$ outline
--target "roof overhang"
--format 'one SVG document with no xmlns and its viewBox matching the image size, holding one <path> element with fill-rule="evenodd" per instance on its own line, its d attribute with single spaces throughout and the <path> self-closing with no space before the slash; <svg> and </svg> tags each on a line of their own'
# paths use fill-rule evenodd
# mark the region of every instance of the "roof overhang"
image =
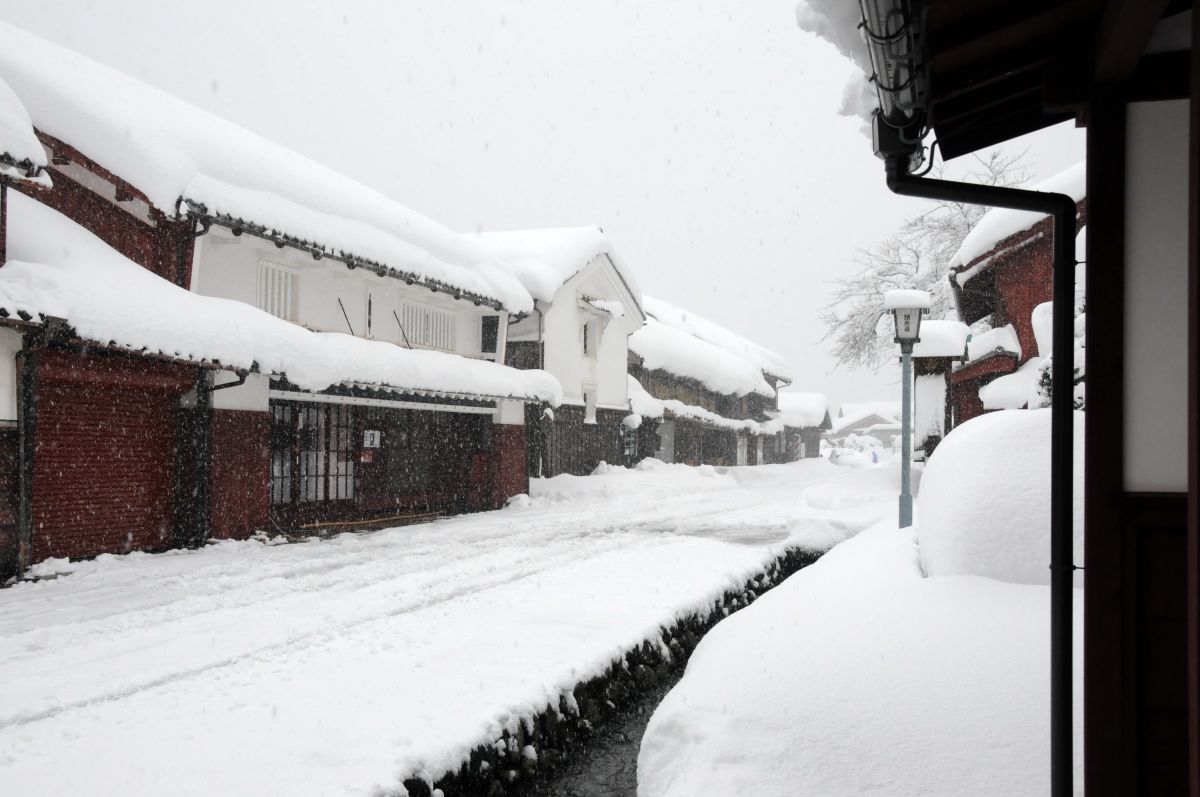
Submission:
<svg viewBox="0 0 1200 797">
<path fill-rule="evenodd" d="M 1192 8 L 1188 0 L 900 0 L 870 0 L 864 3 L 869 29 L 890 34 L 895 25 L 882 22 L 890 15 L 901 14 L 910 30 L 911 46 L 892 48 L 896 56 L 885 60 L 879 41 L 871 46 L 884 111 L 896 119 L 895 102 L 888 95 L 888 76 L 897 70 L 913 81 L 904 98 L 915 107 L 909 115 L 934 134 L 944 158 L 956 157 L 1073 118 L 1085 123 L 1087 102 L 1096 86 L 1121 86 L 1131 97 L 1163 99 L 1179 94 L 1186 97 L 1188 71 L 1187 58 L 1177 53 L 1147 54 L 1147 46 L 1162 19 Z"/>
</svg>

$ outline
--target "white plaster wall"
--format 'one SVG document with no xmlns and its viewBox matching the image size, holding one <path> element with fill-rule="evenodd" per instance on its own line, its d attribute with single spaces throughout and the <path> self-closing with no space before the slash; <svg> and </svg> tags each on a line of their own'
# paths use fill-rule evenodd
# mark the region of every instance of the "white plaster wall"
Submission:
<svg viewBox="0 0 1200 797">
<path fill-rule="evenodd" d="M 505 425 L 524 425 L 524 404 L 518 401 L 498 401 L 497 408 L 493 416 L 493 423 Z"/>
<path fill-rule="evenodd" d="M 215 391 L 211 395 L 213 408 L 223 410 L 257 411 L 266 412 L 269 408 L 268 400 L 269 377 L 261 374 L 249 374 L 244 385 Z M 214 386 L 237 381 L 237 375 L 228 371 L 218 371 L 214 379 Z"/>
<path fill-rule="evenodd" d="M 299 279 L 297 323 L 317 331 L 348 333 L 347 316 L 355 335 L 404 345 L 404 337 L 393 314 L 404 301 L 436 307 L 454 314 L 456 354 L 480 357 L 482 316 L 498 313 L 493 308 L 481 306 L 418 286 L 409 286 L 394 278 L 384 278 L 360 269 L 351 271 L 342 263 L 330 260 L 314 261 L 310 255 L 288 248 L 279 249 L 269 242 L 246 235 L 236 237 L 223 228 L 216 227 L 198 240 L 193 265 L 193 290 L 201 294 L 237 300 L 256 306 L 259 262 L 282 265 L 295 271 Z M 501 314 L 501 360 L 506 315 Z M 371 298 L 371 326 L 367 325 L 367 297 Z M 339 298 L 345 309 L 345 316 L 338 302 Z"/>
<path fill-rule="evenodd" d="M 1131 491 L 1187 491 L 1187 375 L 1188 357 L 1187 314 L 1188 156 L 1189 102 L 1130 103 L 1127 116 L 1126 233 L 1124 364 L 1125 368 L 1124 403 L 1125 489 Z M 1103 445 L 1103 440 L 1094 440 L 1088 445 Z"/>
<path fill-rule="evenodd" d="M 584 385 L 595 385 L 598 407 L 623 408 L 628 406 L 627 375 L 628 335 L 641 325 L 634 316 L 632 308 L 628 308 L 624 318 L 612 318 L 603 323 L 595 358 L 583 356 L 580 328 L 587 319 L 598 317 L 578 306 L 581 296 L 628 303 L 629 299 L 614 278 L 607 258 L 599 257 L 562 286 L 545 312 L 543 324 L 545 367 L 562 384 L 567 402 L 582 402 Z"/>
<path fill-rule="evenodd" d="M 946 398 L 946 384 L 944 375 L 924 375 L 915 377 L 914 402 L 914 432 L 915 446 L 919 449 L 930 435 L 944 435 L 945 404 Z"/>
<path fill-rule="evenodd" d="M 22 335 L 14 329 L 8 328 L 0 328 L 0 421 L 17 421 L 17 384 L 16 357 L 22 346 Z"/>
</svg>

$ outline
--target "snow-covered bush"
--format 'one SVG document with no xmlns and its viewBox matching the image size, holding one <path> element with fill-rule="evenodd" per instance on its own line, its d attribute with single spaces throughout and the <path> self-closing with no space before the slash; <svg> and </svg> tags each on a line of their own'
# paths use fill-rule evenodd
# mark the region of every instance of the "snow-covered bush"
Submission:
<svg viewBox="0 0 1200 797">
<path fill-rule="evenodd" d="M 1047 409 L 1007 410 L 985 414 L 962 424 L 945 437 L 925 467 L 919 494 L 919 539 L 922 566 L 928 576 L 970 574 L 1019 583 L 1049 583 L 1050 533 L 1050 448 L 1051 412 Z M 1074 526 L 1076 563 L 1082 563 L 1083 503 L 1083 413 L 1075 412 Z"/>
</svg>

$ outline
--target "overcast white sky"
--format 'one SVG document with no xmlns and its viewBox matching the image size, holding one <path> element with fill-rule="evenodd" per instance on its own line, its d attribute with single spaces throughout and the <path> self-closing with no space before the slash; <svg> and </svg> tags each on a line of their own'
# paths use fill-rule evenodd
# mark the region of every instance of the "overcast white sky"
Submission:
<svg viewBox="0 0 1200 797">
<path fill-rule="evenodd" d="M 793 0 L 653 0 L 457 0 L 450 2 L 219 0 L 185 4 L 148 0 L 58 1 L 0 0 L 0 18 L 145 80 L 343 172 L 458 230 L 601 224 L 613 237 L 647 293 L 688 308 L 788 356 L 796 372 L 796 388 L 827 391 L 834 402 L 893 397 L 897 374 L 835 370 L 815 315 L 827 299 L 830 280 L 853 270 L 852 253 L 884 236 L 922 203 L 891 196 L 859 122 L 835 114 L 850 67 L 829 45 L 797 29 Z M 1024 139 L 1036 174 L 1046 177 L 1084 157 L 1083 132 L 1062 125 Z"/>
</svg>

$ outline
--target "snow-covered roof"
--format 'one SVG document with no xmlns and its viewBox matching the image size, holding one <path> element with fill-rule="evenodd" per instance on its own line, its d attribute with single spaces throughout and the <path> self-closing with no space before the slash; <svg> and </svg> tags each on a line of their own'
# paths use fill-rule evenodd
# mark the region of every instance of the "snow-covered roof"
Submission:
<svg viewBox="0 0 1200 797">
<path fill-rule="evenodd" d="M 776 395 L 759 368 L 719 347 L 678 328 L 667 325 L 650 316 L 643 327 L 629 336 L 629 349 L 642 358 L 644 367 L 649 370 L 663 370 L 677 376 L 697 380 L 706 388 L 718 393 L 742 396 L 753 393 L 772 398 Z"/>
<path fill-rule="evenodd" d="M 788 382 L 792 381 L 791 369 L 786 359 L 774 352 L 698 315 L 661 300 L 646 295 L 643 299 L 643 305 L 648 315 L 665 324 L 688 333 L 750 363 L 764 373 Z"/>
<path fill-rule="evenodd" d="M 0 76 L 22 97 L 37 129 L 66 143 L 142 192 L 155 209 L 174 217 L 179 200 L 204 213 L 222 220 L 248 223 L 289 238 L 314 244 L 328 254 L 372 261 L 408 275 L 498 303 L 517 313 L 533 307 L 529 293 L 480 246 L 384 195 L 330 169 L 140 81 L 0 21 Z"/>
<path fill-rule="evenodd" d="M 806 392 L 780 391 L 778 396 L 779 416 L 785 426 L 802 428 L 807 427 L 820 427 L 829 419 L 828 412 L 829 401 L 824 393 Z"/>
<path fill-rule="evenodd" d="M 919 358 L 934 358 L 947 357 L 962 358 L 965 353 L 970 330 L 968 326 L 960 321 L 936 319 L 922 321 L 920 329 L 920 339 L 914 346 L 913 356 Z"/>
<path fill-rule="evenodd" d="M 1019 360 L 1022 355 L 1022 348 L 1016 331 L 1012 323 L 1001 327 L 992 329 L 973 336 L 967 344 L 968 361 L 974 361 L 998 351 L 1002 351 L 1014 354 Z"/>
<path fill-rule="evenodd" d="M 48 164 L 45 151 L 35 135 L 30 117 L 20 99 L 4 80 L 0 79 L 0 174 L 19 180 L 28 180 L 47 186 L 51 185 L 49 175 L 42 172 Z"/>
<path fill-rule="evenodd" d="M 435 351 L 406 349 L 384 341 L 373 341 L 338 333 L 315 333 L 241 302 L 190 293 L 132 262 L 68 218 L 28 197 L 14 193 L 9 198 L 8 261 L 0 271 L 0 306 L 10 317 L 20 314 L 65 319 L 84 340 L 138 352 L 143 351 L 199 363 L 217 363 L 228 368 L 282 375 L 299 388 L 316 391 L 340 384 L 378 386 L 404 392 L 561 402 L 561 387 L 549 373 L 537 370 L 518 370 L 492 362 Z"/>
<path fill-rule="evenodd" d="M 856 410 L 851 413 L 844 414 L 835 420 L 829 432 L 830 436 L 838 436 L 855 427 L 861 427 L 859 431 L 866 432 L 872 429 L 883 428 L 891 429 L 899 424 L 900 409 L 897 405 L 895 414 L 877 411 L 871 408 Z"/>
<path fill-rule="evenodd" d="M 780 418 L 775 418 L 762 422 L 750 419 L 733 419 L 724 417 L 699 406 L 689 405 L 674 399 L 661 400 L 653 396 L 645 390 L 637 379 L 630 375 L 628 379 L 628 389 L 631 411 L 637 416 L 655 419 L 662 419 L 669 413 L 671 417 L 695 420 L 712 427 L 740 431 L 746 431 L 752 434 L 771 435 L 783 431 L 784 421 Z"/>
<path fill-rule="evenodd" d="M 840 405 L 838 415 L 842 418 L 869 412 L 873 412 L 885 417 L 898 418 L 901 413 L 901 402 L 897 400 L 878 400 L 866 402 L 845 402 Z"/>
<path fill-rule="evenodd" d="M 633 276 L 616 253 L 610 237 L 597 225 L 580 227 L 486 232 L 474 234 L 468 237 L 499 258 L 502 263 L 537 300 L 552 301 L 559 288 L 598 257 L 606 255 L 636 303 L 642 295 Z"/>
<path fill-rule="evenodd" d="M 963 285 L 988 263 L 974 263 L 977 259 L 989 253 L 1003 240 L 1040 222 L 1044 214 L 1001 208 L 995 208 L 986 213 L 975 227 L 970 231 L 949 263 L 950 268 L 966 269 L 955 274 L 959 285 Z M 1034 190 L 1068 195 L 1077 202 L 1086 196 L 1086 161 L 1080 162 L 1034 186 Z"/>
</svg>

